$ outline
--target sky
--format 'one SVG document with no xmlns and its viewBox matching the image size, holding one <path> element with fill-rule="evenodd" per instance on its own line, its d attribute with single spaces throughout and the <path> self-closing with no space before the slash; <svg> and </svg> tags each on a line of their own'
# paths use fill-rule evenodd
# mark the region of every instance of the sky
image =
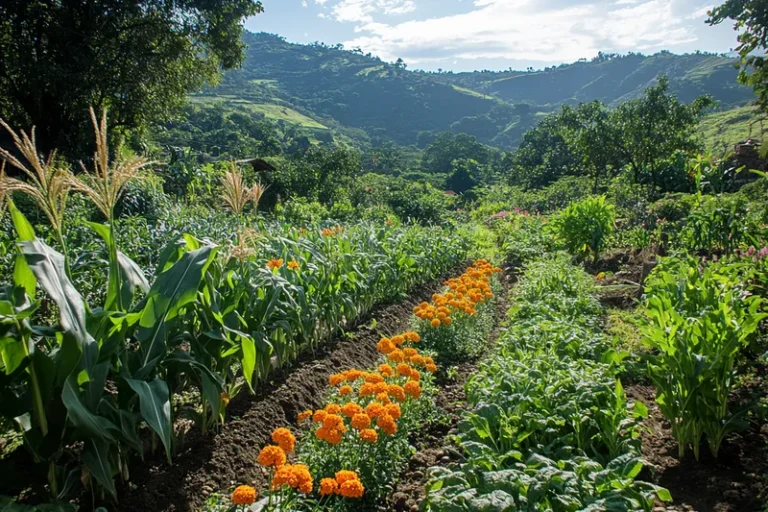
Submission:
<svg viewBox="0 0 768 512">
<path fill-rule="evenodd" d="M 410 69 L 465 71 L 539 68 L 594 57 L 600 51 L 614 53 L 638 52 L 649 54 L 665 49 L 677 54 L 699 50 L 718 53 L 730 51 L 736 45 L 736 33 L 728 22 L 714 28 L 705 23 L 707 10 L 717 4 L 699 0 L 261 0 L 266 12 L 246 20 L 245 27 L 250 31 L 276 33 L 295 43 L 323 42 L 330 45 L 341 43 L 348 49 L 360 48 L 390 62 L 402 57 Z"/>
</svg>

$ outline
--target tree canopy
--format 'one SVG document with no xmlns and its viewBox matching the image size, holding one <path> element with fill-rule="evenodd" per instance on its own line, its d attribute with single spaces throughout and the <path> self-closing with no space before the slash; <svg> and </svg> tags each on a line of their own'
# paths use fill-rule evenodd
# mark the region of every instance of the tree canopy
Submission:
<svg viewBox="0 0 768 512">
<path fill-rule="evenodd" d="M 110 128 L 140 128 L 169 118 L 183 103 L 187 93 L 217 79 L 221 70 L 236 67 L 243 59 L 244 45 L 241 39 L 243 18 L 263 11 L 258 0 L 148 0 L 131 2 L 119 0 L 66 0 L 55 2 L 40 0 L 4 0 L 0 5 L 0 101 L 0 115 L 12 125 L 22 127 L 36 126 L 40 146 L 44 149 L 58 147 L 66 152 L 80 156 L 92 137 L 88 123 L 88 106 L 110 109 Z"/>
</svg>

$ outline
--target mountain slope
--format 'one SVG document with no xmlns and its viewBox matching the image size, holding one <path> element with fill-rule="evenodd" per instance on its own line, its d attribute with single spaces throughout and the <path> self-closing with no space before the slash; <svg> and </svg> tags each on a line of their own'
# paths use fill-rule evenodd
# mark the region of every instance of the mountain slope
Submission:
<svg viewBox="0 0 768 512">
<path fill-rule="evenodd" d="M 754 97 L 751 89 L 738 84 L 733 59 L 707 54 L 675 55 L 665 52 L 650 56 L 632 54 L 625 56 L 603 55 L 592 61 L 563 65 L 538 72 L 508 71 L 504 72 L 434 73 L 406 70 L 404 66 L 384 62 L 373 56 L 320 44 L 306 45 L 292 44 L 275 35 L 246 33 L 244 38 L 248 46 L 243 68 L 226 73 L 221 84 L 196 96 L 197 101 L 222 101 L 235 108 L 299 127 L 316 140 L 340 139 L 365 144 L 392 141 L 402 145 L 425 145 L 439 131 L 467 132 L 483 142 L 505 148 L 515 147 L 524 133 L 544 115 L 562 105 L 598 99 L 610 106 L 637 97 L 662 74 L 669 76 L 671 89 L 683 101 L 687 102 L 702 94 L 710 94 L 725 108 L 738 107 Z"/>
</svg>

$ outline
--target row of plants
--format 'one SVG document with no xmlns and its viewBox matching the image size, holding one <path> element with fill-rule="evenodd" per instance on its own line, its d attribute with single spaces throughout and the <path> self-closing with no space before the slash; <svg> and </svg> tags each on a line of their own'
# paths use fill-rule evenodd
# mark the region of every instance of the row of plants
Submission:
<svg viewBox="0 0 768 512">
<path fill-rule="evenodd" d="M 343 327 L 363 317 L 377 302 L 394 299 L 462 262 L 467 249 L 465 240 L 441 229 L 363 224 L 346 228 L 288 229 L 274 235 L 250 231 L 244 205 L 258 201 L 259 185 L 246 186 L 234 167 L 222 184 L 222 198 L 238 225 L 236 240 L 221 245 L 186 234 L 161 249 L 154 269 L 147 272 L 119 249 L 122 237 L 113 212 L 122 187 L 136 177 L 143 161 L 118 156 L 111 161 L 103 126 L 93 116 L 98 145 L 94 170 L 74 178 L 53 159 L 42 160 L 34 149 L 34 138 L 23 136 L 16 141 L 29 162 L 10 161 L 37 181 L 25 187 L 4 177 L 3 187 L 31 195 L 49 218 L 60 251 L 36 236 L 35 230 L 11 200 L 8 205 L 17 238 L 13 271 L 0 292 L 0 413 L 15 425 L 37 470 L 36 493 L 62 503 L 85 487 L 91 490 L 96 501 L 117 497 L 116 478 L 129 481 L 131 462 L 159 448 L 170 462 L 178 443 L 173 425 L 181 417 L 191 418 L 203 432 L 224 421 L 227 404 L 244 388 L 254 391 L 276 368 L 290 364 L 302 351 L 313 350 Z M 80 293 L 72 278 L 73 257 L 62 231 L 66 199 L 70 191 L 80 191 L 101 210 L 108 223 L 87 223 L 103 241 L 104 298 L 93 303 Z"/>
<path fill-rule="evenodd" d="M 279 428 L 271 435 L 275 444 L 263 447 L 256 461 L 269 471 L 269 488 L 259 492 L 251 486 L 238 486 L 229 497 L 215 496 L 208 501 L 207 511 L 232 510 L 255 504 L 259 510 L 373 510 L 388 497 L 393 483 L 411 452 L 409 437 L 434 414 L 436 389 L 433 378 L 439 367 L 434 359 L 443 357 L 431 349 L 426 340 L 434 337 L 439 327 L 457 326 L 466 332 L 484 325 L 475 323 L 476 318 L 492 316 L 490 280 L 500 269 L 492 267 L 487 261 L 477 260 L 462 276 L 446 281 L 447 288 L 462 296 L 455 298 L 466 311 L 460 315 L 451 310 L 434 311 L 427 320 L 423 311 L 431 311 L 429 303 L 416 306 L 415 330 L 381 339 L 376 346 L 383 359 L 374 371 L 350 369 L 330 376 L 326 404 L 323 408 L 299 413 L 298 421 L 301 429 L 300 440 L 286 427 Z M 433 301 L 441 302 L 450 292 L 434 295 Z"/>
<path fill-rule="evenodd" d="M 629 404 L 613 367 L 600 361 L 601 354 L 611 346 L 599 327 L 601 308 L 595 297 L 593 279 L 562 256 L 549 256 L 528 264 L 513 296 L 514 304 L 509 312 L 509 324 L 496 353 L 483 363 L 467 384 L 468 407 L 459 426 L 458 443 L 466 457 L 458 467 L 432 468 L 424 508 L 435 511 L 547 510 L 558 511 L 593 510 L 652 510 L 656 500 L 670 500 L 668 491 L 636 479 L 644 466 L 639 447 L 639 422 L 648 412 L 640 402 Z"/>
</svg>

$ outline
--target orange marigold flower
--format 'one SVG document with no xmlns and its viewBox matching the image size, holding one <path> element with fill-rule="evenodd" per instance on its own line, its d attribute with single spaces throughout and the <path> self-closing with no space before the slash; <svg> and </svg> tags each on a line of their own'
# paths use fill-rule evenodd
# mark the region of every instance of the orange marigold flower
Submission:
<svg viewBox="0 0 768 512">
<path fill-rule="evenodd" d="M 362 441 L 369 443 L 376 443 L 378 439 L 378 435 L 375 429 L 362 429 L 359 434 Z"/>
<path fill-rule="evenodd" d="M 269 467 L 271 466 L 276 467 L 284 465 L 287 459 L 285 452 L 281 447 L 269 445 L 263 448 L 258 456 L 257 460 L 261 465 Z"/>
<path fill-rule="evenodd" d="M 373 387 L 374 394 L 377 395 L 381 393 L 386 393 L 388 389 L 388 384 L 385 382 L 379 382 L 381 383 L 374 384 Z"/>
<path fill-rule="evenodd" d="M 324 409 L 328 414 L 337 414 L 341 411 L 341 407 L 337 404 L 333 403 L 326 405 Z"/>
<path fill-rule="evenodd" d="M 451 325 L 452 321 L 453 320 L 449 317 L 447 317 L 442 320 L 443 324 L 447 325 Z"/>
<path fill-rule="evenodd" d="M 400 363 L 397 367 L 397 374 L 401 376 L 409 376 L 411 372 L 411 368 L 408 364 L 404 363 Z"/>
<path fill-rule="evenodd" d="M 363 412 L 363 408 L 358 404 L 353 402 L 350 402 L 341 407 L 341 412 L 346 416 L 350 418 L 354 417 L 355 415 Z"/>
<path fill-rule="evenodd" d="M 393 362 L 402 362 L 404 359 L 404 355 L 402 351 L 400 350 L 394 350 L 388 355 L 388 359 Z"/>
<path fill-rule="evenodd" d="M 397 432 L 397 424 L 394 419 L 389 414 L 383 414 L 378 417 L 376 425 L 384 432 L 391 436 Z"/>
<path fill-rule="evenodd" d="M 425 361 L 423 357 L 423 356 L 416 354 L 418 355 L 414 355 L 409 358 L 410 363 L 419 366 L 424 365 Z"/>
<path fill-rule="evenodd" d="M 322 423 L 326 417 L 327 413 L 326 411 L 321 409 L 316 411 L 313 416 L 313 422 L 318 423 Z"/>
<path fill-rule="evenodd" d="M 335 414 L 327 414 L 323 422 L 323 427 L 330 428 L 335 428 L 340 429 L 341 426 L 343 426 L 343 417 L 339 415 Z"/>
<path fill-rule="evenodd" d="M 384 406 L 377 402 L 372 402 L 366 406 L 365 411 L 367 415 L 371 418 L 375 418 L 379 416 L 385 412 Z"/>
<path fill-rule="evenodd" d="M 421 388 L 419 382 L 413 380 L 406 382 L 403 388 L 405 393 L 409 396 L 413 398 L 418 399 L 421 395 Z"/>
<path fill-rule="evenodd" d="M 353 388 L 348 385 L 344 385 L 339 388 L 339 393 L 342 397 L 343 396 L 350 394 L 353 392 Z"/>
<path fill-rule="evenodd" d="M 391 402 L 387 393 L 386 392 L 382 392 L 377 394 L 376 399 L 378 402 L 384 405 L 390 404 Z"/>
<path fill-rule="evenodd" d="M 345 377 L 341 374 L 332 374 L 329 378 L 329 382 L 330 386 L 336 386 L 345 380 Z"/>
<path fill-rule="evenodd" d="M 384 354 L 388 354 L 397 348 L 391 340 L 386 338 L 382 338 L 377 344 L 377 349 L 380 353 Z"/>
<path fill-rule="evenodd" d="M 339 487 L 338 483 L 335 479 L 329 478 L 323 478 L 320 482 L 320 497 L 324 496 L 331 495 L 336 493 Z"/>
<path fill-rule="evenodd" d="M 275 471 L 271 484 L 271 489 L 275 490 L 284 485 L 294 487 L 298 485 L 298 480 L 291 465 L 287 464 L 280 467 Z"/>
<path fill-rule="evenodd" d="M 394 419 L 396 420 L 400 418 L 402 414 L 402 412 L 399 404 L 392 403 L 385 407 L 386 413 Z"/>
<path fill-rule="evenodd" d="M 375 385 L 370 383 L 365 383 L 360 387 L 359 394 L 360 397 L 374 396 L 375 394 Z"/>
<path fill-rule="evenodd" d="M 383 376 L 377 373 L 370 373 L 365 378 L 366 382 L 374 384 L 384 382 L 384 380 Z"/>
<path fill-rule="evenodd" d="M 297 261 L 293 260 L 292 260 L 288 262 L 287 267 L 288 269 L 293 270 L 297 270 L 300 266 L 300 265 Z"/>
<path fill-rule="evenodd" d="M 392 338 L 392 342 L 396 345 L 402 345 L 405 341 L 405 337 L 402 335 L 397 335 Z"/>
<path fill-rule="evenodd" d="M 295 488 L 300 492 L 304 494 L 308 494 L 312 492 L 313 488 L 313 479 L 308 467 L 303 464 L 296 464 L 291 467 L 296 483 Z"/>
<path fill-rule="evenodd" d="M 412 342 L 416 343 L 421 341 L 419 334 L 413 331 L 408 331 L 405 335 L 408 340 Z"/>
<path fill-rule="evenodd" d="M 351 424 L 355 429 L 362 430 L 368 428 L 370 425 L 372 420 L 368 415 L 363 413 L 358 413 L 360 414 L 356 414 L 352 417 Z"/>
<path fill-rule="evenodd" d="M 405 401 L 406 397 L 404 389 L 398 385 L 389 385 L 388 388 L 388 394 L 397 400 L 401 402 Z"/>
<path fill-rule="evenodd" d="M 394 371 L 392 367 L 388 364 L 381 364 L 378 368 L 378 370 L 383 376 L 388 377 L 392 376 L 394 375 Z"/>
<path fill-rule="evenodd" d="M 420 374 L 418 370 L 414 369 L 413 369 L 408 377 L 410 381 L 414 381 L 418 383 L 420 380 Z"/>
<path fill-rule="evenodd" d="M 363 372 L 359 370 L 355 369 L 351 369 L 342 373 L 348 382 L 353 382 L 362 377 L 363 376 Z"/>
<path fill-rule="evenodd" d="M 335 473 L 335 479 L 340 485 L 348 481 L 359 480 L 359 478 L 356 472 L 348 470 L 341 470 Z"/>
<path fill-rule="evenodd" d="M 314 411 L 309 410 L 307 410 L 298 414 L 298 422 L 303 422 L 305 421 L 312 416 L 313 412 Z"/>
<path fill-rule="evenodd" d="M 272 259 L 267 262 L 267 267 L 271 269 L 279 269 L 283 264 L 283 259 Z"/>
<path fill-rule="evenodd" d="M 427 355 L 424 359 L 425 364 L 435 364 L 435 363 L 432 357 L 428 356 Z"/>
<path fill-rule="evenodd" d="M 431 320 L 431 326 L 434 328 L 440 327 L 441 323 L 440 319 L 436 318 L 435 318 Z"/>
<path fill-rule="evenodd" d="M 364 487 L 360 480 L 350 480 L 343 483 L 340 487 L 338 493 L 342 496 L 348 498 L 360 498 L 364 493 Z"/>
<path fill-rule="evenodd" d="M 437 366 L 434 364 L 427 364 L 426 366 L 426 370 L 431 373 L 436 373 L 437 371 Z"/>
<path fill-rule="evenodd" d="M 329 428 L 324 426 L 319 428 L 316 432 L 316 437 L 329 443 L 329 444 L 336 445 L 340 443 L 343 437 L 343 433 L 340 429 L 334 428 Z"/>
<path fill-rule="evenodd" d="M 231 498 L 234 505 L 249 505 L 253 504 L 257 496 L 256 491 L 252 486 L 242 485 L 236 488 L 233 493 Z"/>
<path fill-rule="evenodd" d="M 403 348 L 403 352 L 406 357 L 411 357 L 418 354 L 418 350 L 417 350 L 413 348 L 405 348 L 404 350 Z"/>
<path fill-rule="evenodd" d="M 294 451 L 296 439 L 289 429 L 281 427 L 276 429 L 272 434 L 272 440 L 279 445 L 279 447 L 285 451 L 286 453 L 290 453 Z"/>
</svg>

